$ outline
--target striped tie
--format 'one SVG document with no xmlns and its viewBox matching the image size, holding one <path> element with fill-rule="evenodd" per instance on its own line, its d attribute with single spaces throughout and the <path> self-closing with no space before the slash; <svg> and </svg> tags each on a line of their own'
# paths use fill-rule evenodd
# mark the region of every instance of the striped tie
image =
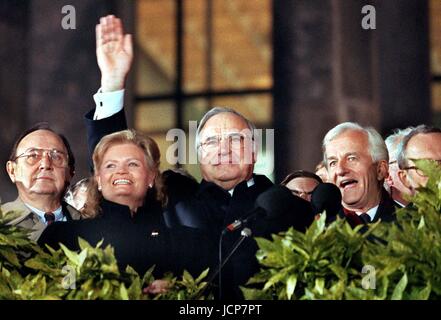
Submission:
<svg viewBox="0 0 441 320">
<path fill-rule="evenodd" d="M 55 220 L 55 216 L 54 213 L 50 212 L 48 212 L 44 214 L 44 217 L 46 221 L 47 225 L 51 225 Z"/>
</svg>

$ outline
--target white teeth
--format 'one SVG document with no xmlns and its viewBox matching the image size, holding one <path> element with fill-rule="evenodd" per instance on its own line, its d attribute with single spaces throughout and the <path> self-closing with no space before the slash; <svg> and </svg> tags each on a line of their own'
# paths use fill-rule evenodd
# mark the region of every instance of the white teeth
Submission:
<svg viewBox="0 0 441 320">
<path fill-rule="evenodd" d="M 125 185 L 133 183 L 129 180 L 125 179 L 118 179 L 114 181 L 113 184 L 114 185 Z"/>
</svg>

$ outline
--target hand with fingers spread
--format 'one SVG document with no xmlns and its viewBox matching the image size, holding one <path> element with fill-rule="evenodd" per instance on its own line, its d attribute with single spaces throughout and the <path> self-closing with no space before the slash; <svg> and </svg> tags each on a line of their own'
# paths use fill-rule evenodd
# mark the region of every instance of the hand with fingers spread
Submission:
<svg viewBox="0 0 441 320">
<path fill-rule="evenodd" d="M 109 15 L 100 19 L 100 23 L 96 26 L 96 52 L 98 64 L 101 71 L 101 87 L 103 92 L 109 92 L 123 89 L 126 77 L 130 69 L 133 58 L 133 49 L 132 36 L 129 34 L 124 34 L 124 32 L 121 20 L 112 15 Z"/>
</svg>

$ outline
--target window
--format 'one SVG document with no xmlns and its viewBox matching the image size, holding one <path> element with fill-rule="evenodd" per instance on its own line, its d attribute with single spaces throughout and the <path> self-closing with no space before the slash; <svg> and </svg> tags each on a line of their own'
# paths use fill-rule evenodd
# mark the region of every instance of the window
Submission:
<svg viewBox="0 0 441 320">
<path fill-rule="evenodd" d="M 135 108 L 134 112 L 135 128 L 153 137 L 159 144 L 162 156 L 162 170 L 173 167 L 166 159 L 167 150 L 175 141 L 166 141 L 166 135 L 169 129 L 178 128 L 185 130 L 187 139 L 187 155 L 193 144 L 188 139 L 194 139 L 194 135 L 189 135 L 189 121 L 199 121 L 204 113 L 214 106 L 228 106 L 234 108 L 255 123 L 257 127 L 263 129 L 272 127 L 272 60 L 271 37 L 272 27 L 271 0 L 138 0 L 136 4 L 136 71 Z M 265 152 L 259 156 L 255 172 L 269 173 L 267 169 L 273 166 L 273 154 Z M 196 178 L 200 178 L 198 164 L 179 163 Z"/>
<path fill-rule="evenodd" d="M 435 122 L 436 125 L 441 126 L 441 2 L 438 0 L 430 0 L 429 6 L 430 18 L 430 38 L 431 48 L 430 52 L 431 58 L 431 67 L 432 79 L 431 83 L 432 99 L 432 105 L 433 111 L 436 117 Z"/>
</svg>

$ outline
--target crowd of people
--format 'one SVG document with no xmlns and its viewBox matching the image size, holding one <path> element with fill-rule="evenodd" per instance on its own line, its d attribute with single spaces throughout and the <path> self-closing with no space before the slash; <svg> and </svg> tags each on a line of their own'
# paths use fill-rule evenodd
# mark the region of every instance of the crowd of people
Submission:
<svg viewBox="0 0 441 320">
<path fill-rule="evenodd" d="M 39 124 L 27 130 L 16 140 L 6 166 L 10 179 L 17 189 L 18 199 L 0 206 L 3 212 L 17 211 L 21 214 L 10 223 L 30 230 L 29 237 L 43 246 L 58 247 L 60 242 L 72 249 L 78 249 L 78 236 L 94 245 L 101 240 L 113 246 L 120 267 L 131 266 L 141 274 L 155 264 L 155 276 L 160 277 L 167 271 L 178 273 L 187 270 L 196 276 L 209 266 L 213 291 L 218 299 L 242 299 L 240 287 L 258 271 L 259 266 L 255 257 L 257 245 L 253 237 L 267 237 L 291 227 L 304 232 L 318 214 L 313 192 L 321 185 L 330 184 L 338 191 L 338 206 L 329 222 L 339 216 L 353 226 L 379 221 L 390 223 L 394 221 L 396 208 L 409 205 L 410 197 L 427 183 L 427 177 L 414 165 L 417 159 L 441 160 L 441 129 L 424 125 L 398 130 L 384 140 L 375 129 L 350 122 L 341 123 L 328 131 L 323 140 L 323 161 L 317 165 L 315 172 L 299 170 L 289 174 L 278 186 L 265 176 L 253 173 L 258 156 L 253 135 L 255 125 L 232 108 L 214 107 L 200 119 L 196 135 L 196 145 L 202 179 L 201 183 L 181 170 L 159 171 L 161 158 L 158 146 L 154 140 L 128 127 L 124 110 L 124 85 L 133 60 L 132 36 L 124 33 L 121 20 L 111 15 L 102 18 L 96 29 L 98 65 L 101 71 L 101 87 L 94 96 L 96 106 L 85 117 L 92 175 L 69 187 L 75 172 L 75 159 L 67 139 L 47 124 Z M 229 260 L 222 266 L 219 256 Z"/>
</svg>

